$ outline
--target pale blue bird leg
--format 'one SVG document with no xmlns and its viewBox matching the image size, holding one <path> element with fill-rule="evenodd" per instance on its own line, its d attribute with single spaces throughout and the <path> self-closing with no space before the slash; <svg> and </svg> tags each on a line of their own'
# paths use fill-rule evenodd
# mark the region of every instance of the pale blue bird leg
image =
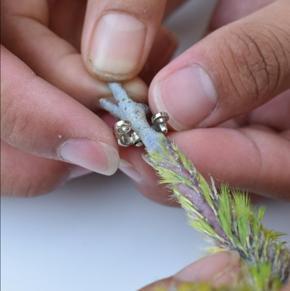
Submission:
<svg viewBox="0 0 290 291">
<path fill-rule="evenodd" d="M 167 145 L 167 138 L 161 133 L 157 132 L 151 127 L 147 121 L 146 114 L 148 110 L 148 106 L 144 104 L 136 102 L 129 98 L 126 91 L 123 89 L 122 85 L 114 82 L 107 84 L 110 89 L 117 104 L 115 104 L 106 99 L 101 99 L 100 102 L 101 107 L 116 117 L 121 119 L 126 120 L 131 122 L 132 128 L 138 135 L 142 141 L 146 148 L 147 152 L 159 152 L 163 151 L 163 147 Z"/>
</svg>

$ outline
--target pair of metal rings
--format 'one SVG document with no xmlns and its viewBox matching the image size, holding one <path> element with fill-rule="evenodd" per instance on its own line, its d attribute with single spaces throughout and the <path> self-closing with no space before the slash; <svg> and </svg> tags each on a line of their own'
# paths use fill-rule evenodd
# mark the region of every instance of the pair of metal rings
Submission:
<svg viewBox="0 0 290 291">
<path fill-rule="evenodd" d="M 124 147 L 133 146 L 131 145 L 138 147 L 142 146 L 143 144 L 140 138 L 137 134 L 132 128 L 132 126 L 130 122 L 126 120 L 119 120 L 119 121 L 115 123 L 114 130 L 117 141 L 119 145 Z M 152 126 L 156 131 L 166 134 L 168 132 L 167 123 L 167 122 L 169 118 L 168 114 L 165 112 L 160 112 L 152 116 L 151 120 Z"/>
</svg>

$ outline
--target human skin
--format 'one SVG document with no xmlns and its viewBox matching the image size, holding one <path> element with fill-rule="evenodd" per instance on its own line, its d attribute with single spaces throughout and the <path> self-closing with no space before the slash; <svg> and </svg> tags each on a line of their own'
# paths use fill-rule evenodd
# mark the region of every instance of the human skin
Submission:
<svg viewBox="0 0 290 291">
<path fill-rule="evenodd" d="M 111 96 L 107 86 L 91 68 L 91 63 L 86 62 L 89 57 L 85 49 L 80 50 L 82 37 L 82 46 L 89 42 L 82 30 L 85 14 L 86 1 L 40 1 L 30 0 L 20 1 L 1 1 L 2 24 L 1 71 L 1 195 L 31 196 L 49 192 L 69 179 L 92 171 L 100 174 L 111 175 L 117 170 L 119 162 L 118 148 L 111 129 L 104 121 L 98 105 L 98 98 Z M 143 62 L 147 59 L 146 68 L 141 72 L 141 64 L 138 71 L 146 80 L 167 63 L 176 46 L 176 41 L 169 32 L 156 23 Z M 128 81 L 124 81 L 125 88 L 134 99 L 144 102 L 147 95 L 145 83 L 132 72 Z M 102 11 L 96 6 L 93 11 Z M 93 21 L 93 16 L 85 16 Z M 155 16 L 161 18 L 161 13 Z M 122 29 L 126 32 L 126 25 Z"/>
<path fill-rule="evenodd" d="M 152 69 L 147 72 L 147 76 L 158 70 L 166 61 L 176 46 L 168 33 L 158 30 L 165 8 L 165 1 L 90 1 L 83 35 L 81 31 L 84 14 L 84 2 L 58 1 L 38 1 L 34 0 L 16 1 L 2 1 L 2 37 L 5 48 L 1 48 L 1 93 L 2 97 L 1 116 L 1 168 L 2 194 L 29 196 L 49 192 L 69 178 L 91 170 L 108 176 L 118 168 L 119 156 L 111 129 L 93 112 L 98 112 L 96 99 L 110 94 L 102 80 L 129 80 L 124 87 L 139 101 L 145 101 L 146 89 L 141 79 L 135 79 L 149 58 Z M 212 33 L 160 71 L 150 85 L 149 103 L 153 111 L 166 110 L 170 116 L 170 125 L 179 132 L 171 134 L 175 142 L 192 160 L 198 169 L 232 185 L 254 192 L 280 198 L 290 198 L 290 92 L 290 49 L 290 8 L 288 0 L 272 1 L 267 0 L 243 1 L 221 0 L 218 5 L 211 24 Z M 127 149 L 120 152 L 122 160 L 120 168 L 135 181 L 141 192 L 159 202 L 166 202 L 168 193 L 158 185 L 155 175 L 141 158 L 140 150 Z M 114 24 L 118 25 L 118 21 L 122 22 L 119 28 L 123 29 L 125 39 L 134 38 L 130 48 L 120 47 L 109 36 L 115 35 Z M 168 280 L 196 280 L 196 265 L 192 265 Z M 107 31 L 95 35 L 96 19 Z M 104 41 L 102 46 L 110 56 L 101 55 L 97 47 Z M 155 39 L 157 43 L 151 59 L 149 53 Z M 206 273 L 202 280 L 212 279 L 212 273 Z M 113 13 L 102 22 L 99 17 Z M 180 72 L 188 64 L 192 66 L 186 71 Z M 132 37 L 128 32 L 132 23 L 133 27 Z M 214 265 L 211 258 L 204 265 Z M 169 77 L 171 86 L 165 84 Z M 82 37 L 82 53 L 79 45 Z M 64 145 L 67 149 L 62 153 Z"/>
<path fill-rule="evenodd" d="M 240 261 L 239 257 L 236 253 L 232 252 L 221 252 L 216 254 L 205 257 L 187 266 L 178 272 L 174 275 L 157 281 L 150 284 L 139 290 L 142 291 L 152 291 L 156 290 L 161 287 L 167 287 L 169 291 L 171 286 L 178 286 L 184 283 L 192 282 L 196 283 L 201 282 L 206 282 L 216 287 L 234 284 L 238 278 L 238 274 L 240 270 Z M 286 284 L 281 291 L 290 291 L 290 284 Z"/>
<path fill-rule="evenodd" d="M 104 121 L 91 112 L 99 112 L 97 99 L 110 94 L 105 85 L 100 79 L 121 80 L 132 79 L 124 85 L 130 94 L 141 101 L 145 99 L 146 89 L 142 80 L 134 79 L 147 61 L 141 76 L 147 80 L 167 62 L 176 44 L 168 32 L 159 29 L 162 14 L 175 8 L 181 1 L 169 1 L 165 7 L 165 1 L 89 1 L 82 34 L 81 29 L 85 13 L 84 2 L 25 0 L 19 5 L 19 1 L 2 1 L 2 42 L 10 51 L 3 48 L 1 52 L 2 105 L 1 109 L 2 193 L 27 196 L 48 192 L 70 178 L 93 171 L 110 176 L 117 168 L 119 163 L 119 156 L 112 132 Z M 159 72 L 150 85 L 149 102 L 153 111 L 166 110 L 170 115 L 170 125 L 178 131 L 171 136 L 204 174 L 210 174 L 218 180 L 254 192 L 288 199 L 290 193 L 289 168 L 289 113 L 290 109 L 289 92 L 289 5 L 288 1 L 257 0 L 253 1 L 223 1 L 219 2 L 210 27 L 213 32 Z M 144 194 L 160 202 L 167 202 L 167 192 L 158 186 L 157 179 L 136 150 L 121 150 L 120 169 L 133 179 Z M 119 35 L 136 41 L 115 45 L 114 21 L 119 22 Z M 101 47 L 110 47 L 110 57 L 99 58 L 98 47 L 99 42 Z M 140 56 L 132 50 L 132 42 L 141 49 Z M 181 71 L 186 62 L 192 65 Z M 193 77 L 189 75 L 192 68 L 196 69 Z M 208 118 L 207 110 L 214 112 Z M 112 67 L 112 58 L 117 65 Z M 95 29 L 101 23 L 102 29 Z M 136 45 L 140 40 L 144 45 Z M 200 72 L 205 72 L 201 80 Z M 83 48 L 80 54 L 81 39 Z M 145 41 L 139 35 L 145 36 Z"/>
<path fill-rule="evenodd" d="M 176 131 L 169 135 L 204 175 L 211 175 L 219 182 L 223 182 L 250 192 L 277 198 L 290 199 L 290 193 L 290 70 L 290 2 L 282 1 L 220 1 L 209 28 L 212 32 L 162 69 L 155 77 L 150 85 L 149 94 L 149 103 L 153 112 L 166 111 L 170 117 L 169 123 Z M 122 152 L 122 158 L 128 162 L 121 164 L 121 169 L 135 180 L 139 190 L 154 200 L 166 203 L 169 193 L 159 187 L 158 181 L 150 168 L 144 162 L 139 152 L 131 149 Z"/>
</svg>

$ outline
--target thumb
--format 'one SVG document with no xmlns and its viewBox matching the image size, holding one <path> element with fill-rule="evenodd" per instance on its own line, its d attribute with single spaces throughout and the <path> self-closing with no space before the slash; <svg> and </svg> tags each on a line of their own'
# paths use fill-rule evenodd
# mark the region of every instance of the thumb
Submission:
<svg viewBox="0 0 290 291">
<path fill-rule="evenodd" d="M 231 118 L 250 111 L 264 103 L 289 87 L 290 81 L 290 52 L 289 48 L 290 40 L 290 4 L 288 0 L 280 0 L 251 15 L 217 30 L 192 47 L 162 70 L 154 79 L 150 87 L 149 98 L 150 105 L 154 111 L 167 111 L 170 116 L 170 123 L 172 127 L 178 130 L 190 128 L 194 126 L 212 126 Z"/>
<path fill-rule="evenodd" d="M 139 291 L 170 290 L 181 290 L 181 286 L 184 287 L 184 290 L 201 290 L 196 288 L 193 289 L 191 284 L 191 288 L 185 289 L 185 283 L 193 282 L 196 283 L 200 282 L 207 283 L 216 287 L 224 285 L 228 285 L 233 284 L 236 280 L 239 273 L 240 267 L 240 259 L 238 254 L 234 252 L 222 252 L 224 251 L 208 256 L 201 259 L 187 266 L 172 277 L 165 278 L 144 287 Z M 179 289 L 175 287 L 180 287 Z"/>
<path fill-rule="evenodd" d="M 88 69 L 102 79 L 109 80 L 123 80 L 130 79 L 139 73 L 142 68 L 149 53 L 156 33 L 159 28 L 160 24 L 165 8 L 166 0 L 159 1 L 151 0 L 89 0 L 88 2 L 82 39 L 82 54 Z"/>
</svg>

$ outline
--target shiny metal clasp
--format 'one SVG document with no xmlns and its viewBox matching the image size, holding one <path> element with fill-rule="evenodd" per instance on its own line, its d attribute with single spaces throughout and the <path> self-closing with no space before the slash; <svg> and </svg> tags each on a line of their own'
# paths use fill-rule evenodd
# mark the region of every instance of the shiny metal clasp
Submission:
<svg viewBox="0 0 290 291">
<path fill-rule="evenodd" d="M 115 123 L 114 130 L 117 141 L 120 146 L 127 147 L 133 145 L 139 147 L 143 145 L 139 137 L 134 130 L 133 130 L 130 122 L 125 120 L 120 120 Z"/>
<path fill-rule="evenodd" d="M 115 123 L 114 128 L 114 132 L 117 139 L 118 144 L 123 147 L 135 146 L 138 147 L 142 146 L 143 144 L 140 138 L 137 134 L 132 128 L 132 126 L 130 122 L 126 120 L 120 120 Z M 159 112 L 151 117 L 151 119 L 152 127 L 157 131 L 165 134 L 168 132 L 167 123 L 167 122 L 169 118 L 168 114 L 165 112 Z"/>
<path fill-rule="evenodd" d="M 168 132 L 167 123 L 167 122 L 169 119 L 169 117 L 167 113 L 165 112 L 160 112 L 152 116 L 151 120 L 153 127 L 156 131 L 161 132 L 165 134 Z"/>
</svg>

